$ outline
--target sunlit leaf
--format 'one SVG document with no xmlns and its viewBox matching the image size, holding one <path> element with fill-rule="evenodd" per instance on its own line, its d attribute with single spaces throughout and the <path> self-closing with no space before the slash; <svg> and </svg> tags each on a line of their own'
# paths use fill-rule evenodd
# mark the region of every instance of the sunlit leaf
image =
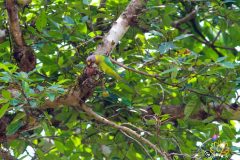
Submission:
<svg viewBox="0 0 240 160">
<path fill-rule="evenodd" d="M 47 17 L 45 12 L 43 10 L 38 17 L 36 21 L 36 26 L 39 31 L 42 31 L 45 26 L 46 28 L 47 22 Z"/>
<path fill-rule="evenodd" d="M 11 93 L 7 90 L 2 90 L 2 93 L 1 91 L 3 98 L 5 98 L 9 100 L 11 99 Z"/>
<path fill-rule="evenodd" d="M 193 36 L 193 34 L 185 34 L 175 37 L 173 41 L 177 41 L 188 37 Z"/>
<path fill-rule="evenodd" d="M 0 118 L 2 118 L 8 109 L 9 105 L 9 103 L 7 103 L 3 105 L 2 106 L 0 109 Z"/>
</svg>

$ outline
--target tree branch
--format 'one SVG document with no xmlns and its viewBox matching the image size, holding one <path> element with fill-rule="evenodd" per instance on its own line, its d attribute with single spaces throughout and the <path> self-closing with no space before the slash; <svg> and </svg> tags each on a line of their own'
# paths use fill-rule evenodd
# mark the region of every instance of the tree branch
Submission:
<svg viewBox="0 0 240 160">
<path fill-rule="evenodd" d="M 181 25 L 190 21 L 192 22 L 193 26 L 196 31 L 200 36 L 203 39 L 198 38 L 197 36 L 193 36 L 193 38 L 202 43 L 208 46 L 214 50 L 218 55 L 222 55 L 223 54 L 219 52 L 216 48 L 218 48 L 228 50 L 236 51 L 236 49 L 231 47 L 221 46 L 214 45 L 215 42 L 219 36 L 221 32 L 221 31 L 218 32 L 216 36 L 212 42 L 209 42 L 200 31 L 197 27 L 196 25 L 196 21 L 194 20 L 195 16 L 196 18 L 197 10 L 195 9 L 193 10 L 182 18 L 178 20 L 172 22 L 172 25 L 173 27 L 178 29 L 181 30 L 180 25 Z"/>
<path fill-rule="evenodd" d="M 176 28 L 180 27 L 178 26 L 185 23 L 189 21 L 194 18 L 195 18 L 197 12 L 198 11 L 194 9 L 193 11 L 192 11 L 184 17 L 180 19 L 173 22 L 172 21 L 172 26 Z"/>
<path fill-rule="evenodd" d="M 34 69 L 36 64 L 36 59 L 34 53 L 34 52 L 31 47 L 27 46 L 23 38 L 22 31 L 21 31 L 19 19 L 18 14 L 18 9 L 15 3 L 15 0 L 6 0 L 6 8 L 8 13 L 9 21 L 10 33 L 13 43 L 13 55 L 21 71 L 29 72 L 30 71 Z"/>
<path fill-rule="evenodd" d="M 151 160 L 153 160 L 152 156 L 151 156 L 146 148 L 137 140 L 130 136 L 126 133 L 122 131 L 121 131 L 124 135 L 130 139 L 131 139 L 139 144 L 143 149 Z"/>
<path fill-rule="evenodd" d="M 213 39 L 211 43 L 212 43 L 213 46 L 214 44 L 220 35 L 221 33 L 221 29 L 217 34 L 215 38 Z"/>
<path fill-rule="evenodd" d="M 175 83 L 168 83 L 164 81 L 160 78 L 160 75 L 156 74 L 150 74 L 146 72 L 137 70 L 126 66 L 125 65 L 120 63 L 116 61 L 111 58 L 110 59 L 111 61 L 116 64 L 124 68 L 125 69 L 129 70 L 136 73 L 146 76 L 151 77 L 156 79 L 162 83 L 166 85 L 180 88 L 184 88 L 177 83 L 173 84 Z M 187 91 L 198 94 L 204 96 L 212 97 L 213 98 L 220 99 L 222 98 L 211 95 L 199 92 L 194 90 L 190 88 L 186 88 Z"/>
<path fill-rule="evenodd" d="M 140 12 L 144 6 L 144 1 L 142 0 L 132 0 L 129 4 L 125 10 L 120 16 L 113 24 L 112 28 L 110 30 L 105 36 L 103 39 L 103 41 L 98 47 L 94 53 L 95 54 L 104 54 L 109 55 L 118 43 L 119 41 L 124 35 L 128 30 L 133 21 Z"/>
<path fill-rule="evenodd" d="M 13 157 L 9 152 L 4 150 L 0 148 L 0 158 L 2 158 L 4 160 L 15 160 L 17 159 Z"/>
<path fill-rule="evenodd" d="M 160 155 L 164 157 L 164 159 L 168 160 L 169 159 L 165 153 L 154 144 L 140 135 L 136 133 L 136 132 L 129 128 L 124 126 L 121 126 L 103 117 L 102 117 L 94 112 L 91 108 L 86 105 L 86 104 L 83 103 L 79 105 L 79 109 L 81 109 L 86 112 L 85 113 L 99 122 L 100 122 L 107 125 L 124 132 L 128 134 L 129 135 L 133 136 L 138 140 L 147 145 L 153 149 Z"/>
</svg>

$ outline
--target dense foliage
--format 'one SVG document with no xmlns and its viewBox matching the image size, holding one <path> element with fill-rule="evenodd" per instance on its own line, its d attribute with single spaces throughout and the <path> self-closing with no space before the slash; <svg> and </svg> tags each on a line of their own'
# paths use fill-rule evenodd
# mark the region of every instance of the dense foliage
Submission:
<svg viewBox="0 0 240 160">
<path fill-rule="evenodd" d="M 148 74 L 143 74 L 117 67 L 119 73 L 123 80 L 118 82 L 108 75 L 104 75 L 103 85 L 96 88 L 94 93 L 87 101 L 94 111 L 110 120 L 133 129 L 176 159 L 205 158 L 204 154 L 211 149 L 215 151 L 211 137 L 218 135 L 217 142 L 225 144 L 229 152 L 222 153 L 223 157 L 229 157 L 234 154 L 239 154 L 239 149 L 232 143 L 240 141 L 237 137 L 239 122 L 230 119 L 239 120 L 240 116 L 238 111 L 240 92 L 240 55 L 239 51 L 240 45 L 240 1 L 227 0 L 197 1 L 150 0 L 116 47 L 111 54 L 112 58 L 131 68 Z M 120 131 L 91 119 L 71 106 L 57 107 L 53 109 L 39 109 L 46 99 L 54 100 L 58 96 L 66 93 L 68 88 L 74 84 L 86 65 L 86 58 L 94 51 L 104 35 L 108 32 L 114 22 L 130 2 L 126 0 L 53 0 L 41 1 L 33 0 L 28 7 L 20 8 L 19 16 L 24 38 L 33 49 L 37 58 L 37 67 L 29 73 L 19 72 L 11 51 L 12 45 L 10 35 L 0 46 L 0 87 L 1 91 L 0 106 L 0 120 L 7 123 L 6 131 L 0 135 L 10 137 L 15 134 L 16 136 L 0 144 L 1 150 L 9 151 L 16 158 L 42 159 L 46 160 L 57 159 L 104 159 L 156 159 L 161 157 L 152 149 Z M 8 29 L 8 17 L 3 0 L 0 0 L 0 29 Z M 194 10 L 197 12 L 190 20 L 180 21 Z M 18 89 L 22 93 L 14 96 L 10 89 Z M 32 127 L 25 131 L 22 127 L 26 123 Z"/>
</svg>

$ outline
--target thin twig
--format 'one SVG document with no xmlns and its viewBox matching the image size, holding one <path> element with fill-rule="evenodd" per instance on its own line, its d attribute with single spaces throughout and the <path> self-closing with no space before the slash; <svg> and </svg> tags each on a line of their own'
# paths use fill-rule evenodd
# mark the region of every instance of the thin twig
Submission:
<svg viewBox="0 0 240 160">
<path fill-rule="evenodd" d="M 78 48 L 86 44 L 88 44 L 88 43 L 97 39 L 102 39 L 104 37 L 100 36 L 96 36 L 86 41 L 81 43 L 82 44 L 77 45 L 76 48 Z"/>
<path fill-rule="evenodd" d="M 120 124 L 123 126 L 126 125 L 130 126 L 136 129 L 141 132 L 143 132 L 151 136 L 153 136 L 153 134 L 138 127 L 130 123 L 124 123 Z"/>
<path fill-rule="evenodd" d="M 214 45 L 214 44 L 220 35 L 221 33 L 221 29 L 217 34 L 215 38 L 213 40 L 211 44 Z"/>
<path fill-rule="evenodd" d="M 192 19 L 195 18 L 197 11 L 195 8 L 193 11 L 188 14 L 184 17 L 180 19 L 173 22 L 172 25 L 173 27 L 178 28 L 178 26 L 182 24 L 187 22 Z"/>
<path fill-rule="evenodd" d="M 154 159 L 152 157 L 147 150 L 143 145 L 144 144 L 142 144 L 137 140 L 134 138 L 130 136 L 126 133 L 120 130 L 121 132 L 122 133 L 127 137 L 133 140 L 139 144 L 147 154 L 150 158 L 152 160 Z"/>
<path fill-rule="evenodd" d="M 232 47 L 223 46 L 213 45 L 217 48 L 228 50 L 236 51 L 236 49 Z"/>
<path fill-rule="evenodd" d="M 151 74 L 141 71 L 128 67 L 123 64 L 116 61 L 111 58 L 110 59 L 111 61 L 116 64 L 123 68 L 139 74 L 154 78 L 158 80 L 162 83 L 166 85 L 180 88 L 184 88 L 178 84 L 175 83 L 175 84 L 172 83 L 170 84 L 164 81 L 160 78 L 160 75 L 156 74 Z M 221 97 L 218 97 L 211 95 L 203 93 L 201 93 L 195 90 L 188 88 L 186 88 L 184 89 L 190 92 L 198 94 L 203 96 L 207 96 L 218 99 L 221 99 Z"/>
<path fill-rule="evenodd" d="M 145 75 L 146 76 L 155 78 L 160 77 L 158 74 L 149 74 L 145 72 L 133 69 L 133 68 L 128 67 L 123 64 L 118 62 L 111 58 L 110 59 L 111 61 L 119 66 L 120 66 L 125 69 L 132 71 L 136 73 L 138 73 L 142 75 Z"/>
</svg>

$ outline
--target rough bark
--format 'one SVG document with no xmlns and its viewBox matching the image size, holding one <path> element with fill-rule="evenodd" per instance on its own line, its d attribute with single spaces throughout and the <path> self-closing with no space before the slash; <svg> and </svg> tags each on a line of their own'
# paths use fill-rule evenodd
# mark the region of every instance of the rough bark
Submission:
<svg viewBox="0 0 240 160">
<path fill-rule="evenodd" d="M 8 13 L 9 21 L 9 28 L 13 45 L 13 55 L 21 71 L 29 72 L 30 71 L 34 69 L 36 65 L 36 59 L 34 53 L 34 52 L 31 47 L 26 45 L 25 41 L 24 41 L 20 25 L 20 21 L 18 15 L 18 8 L 16 5 L 14 0 L 6 0 L 6 8 Z"/>
<path fill-rule="evenodd" d="M 130 26 L 135 20 L 138 14 L 139 14 L 143 7 L 144 1 L 142 0 L 132 0 L 129 4 L 125 10 L 113 24 L 112 28 L 110 30 L 105 36 L 103 39 L 102 43 L 100 44 L 94 53 L 95 54 L 104 54 L 109 55 L 124 35 L 128 30 Z"/>
</svg>

